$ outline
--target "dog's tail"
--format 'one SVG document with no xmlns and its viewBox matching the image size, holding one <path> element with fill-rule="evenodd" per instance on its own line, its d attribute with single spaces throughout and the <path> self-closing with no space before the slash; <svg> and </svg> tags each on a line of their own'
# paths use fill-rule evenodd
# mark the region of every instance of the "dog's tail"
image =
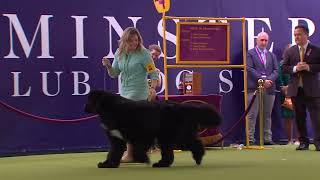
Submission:
<svg viewBox="0 0 320 180">
<path fill-rule="evenodd" d="M 175 102 L 167 101 L 164 106 L 167 112 L 172 112 L 168 114 L 173 118 L 179 119 L 185 122 L 191 122 L 195 125 L 199 127 L 199 126 L 203 128 L 213 128 L 217 127 L 222 124 L 222 119 L 223 119 L 221 115 L 212 105 L 206 104 L 183 104 Z"/>
<path fill-rule="evenodd" d="M 196 120 L 198 125 L 203 128 L 214 128 L 220 126 L 222 123 L 223 118 L 219 112 L 215 110 L 215 108 L 211 106 L 205 105 L 204 106 L 200 105 L 197 109 L 198 113 L 197 112 L 197 117 L 193 120 Z"/>
</svg>

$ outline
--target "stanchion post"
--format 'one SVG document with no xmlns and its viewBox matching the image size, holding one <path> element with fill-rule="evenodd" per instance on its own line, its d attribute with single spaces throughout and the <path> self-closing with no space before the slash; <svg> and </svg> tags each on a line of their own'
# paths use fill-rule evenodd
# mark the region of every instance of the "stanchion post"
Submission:
<svg viewBox="0 0 320 180">
<path fill-rule="evenodd" d="M 259 123 L 260 127 L 259 125 L 260 135 L 260 147 L 263 147 L 264 143 L 264 106 L 263 95 L 264 97 L 263 84 L 265 82 L 261 79 L 259 79 L 258 82 L 259 99 Z"/>
</svg>

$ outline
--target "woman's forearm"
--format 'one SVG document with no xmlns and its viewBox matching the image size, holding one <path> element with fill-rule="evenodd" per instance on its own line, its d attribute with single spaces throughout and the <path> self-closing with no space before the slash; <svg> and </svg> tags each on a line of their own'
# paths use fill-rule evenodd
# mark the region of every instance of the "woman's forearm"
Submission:
<svg viewBox="0 0 320 180">
<path fill-rule="evenodd" d="M 158 84 L 158 80 L 151 80 L 151 83 L 150 88 L 156 89 L 156 88 Z"/>
</svg>

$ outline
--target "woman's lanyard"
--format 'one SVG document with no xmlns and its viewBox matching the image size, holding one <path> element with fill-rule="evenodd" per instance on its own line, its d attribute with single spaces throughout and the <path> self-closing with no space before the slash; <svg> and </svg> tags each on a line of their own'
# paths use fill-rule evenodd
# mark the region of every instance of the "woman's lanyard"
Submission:
<svg viewBox="0 0 320 180">
<path fill-rule="evenodd" d="M 264 66 L 265 68 L 265 63 L 266 63 L 263 59 L 260 52 L 257 47 L 255 47 L 256 51 L 256 52 L 258 55 L 261 62 Z M 263 54 L 265 55 L 265 60 L 267 58 L 266 55 L 267 54 Z M 264 53 L 264 52 L 263 51 L 263 53 Z"/>
</svg>

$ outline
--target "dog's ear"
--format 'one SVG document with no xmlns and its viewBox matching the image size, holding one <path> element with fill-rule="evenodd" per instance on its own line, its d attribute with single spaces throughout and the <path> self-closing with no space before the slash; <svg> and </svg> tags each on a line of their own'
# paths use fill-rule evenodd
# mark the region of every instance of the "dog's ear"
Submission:
<svg viewBox="0 0 320 180">
<path fill-rule="evenodd" d="M 119 97 L 118 95 L 107 91 L 103 91 L 101 94 L 99 91 L 99 96 L 97 100 L 97 110 L 101 112 L 104 112 L 111 108 L 116 104 L 117 104 L 117 98 Z"/>
<path fill-rule="evenodd" d="M 120 101 L 118 100 L 122 98 L 118 95 L 107 91 L 101 90 L 94 90 L 89 93 L 88 99 L 88 103 L 92 105 L 93 106 L 96 113 L 102 113 L 107 111 L 115 107 L 116 106 L 117 106 L 117 108 Z"/>
<path fill-rule="evenodd" d="M 104 94 L 104 91 L 100 90 L 94 90 L 90 92 L 88 96 L 87 105 L 86 103 L 85 111 L 91 113 L 98 113 L 100 110 L 101 105 Z"/>
</svg>

